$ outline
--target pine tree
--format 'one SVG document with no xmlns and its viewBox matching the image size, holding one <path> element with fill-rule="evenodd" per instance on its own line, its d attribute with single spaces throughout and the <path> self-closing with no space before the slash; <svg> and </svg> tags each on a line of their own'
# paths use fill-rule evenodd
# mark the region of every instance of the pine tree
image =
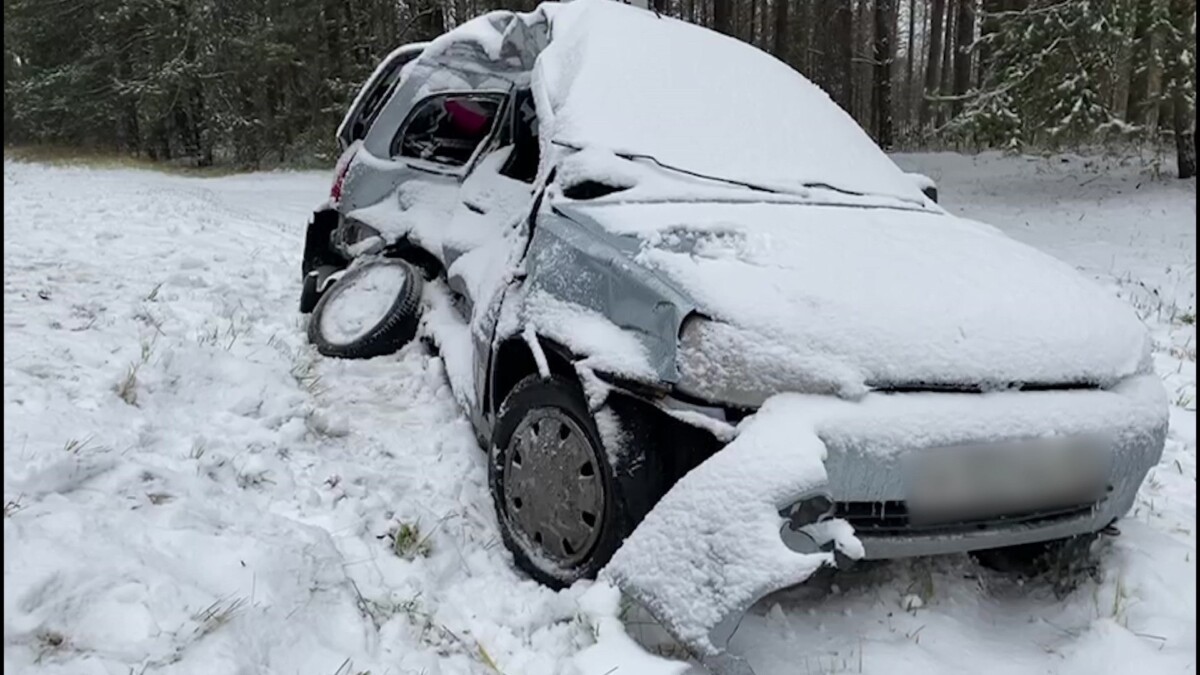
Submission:
<svg viewBox="0 0 1200 675">
<path fill-rule="evenodd" d="M 893 141 L 893 124 L 891 104 L 891 74 L 893 38 L 891 34 L 892 16 L 894 11 L 893 0 L 875 0 L 874 34 L 873 47 L 873 96 L 872 115 L 876 141 L 883 149 L 890 149 Z"/>
<path fill-rule="evenodd" d="M 983 13 L 990 29 L 975 47 L 986 47 L 989 58 L 980 77 L 983 86 L 963 97 L 963 109 L 948 125 L 949 133 L 983 146 L 1014 148 L 1029 143 L 1078 144 L 1133 131 L 1113 110 L 1113 96 L 1106 90 L 1118 76 L 1118 50 L 1127 33 L 1128 13 L 1120 13 L 1118 3 L 1080 1 L 1036 0 L 1020 10 Z"/>
<path fill-rule="evenodd" d="M 926 126 L 931 118 L 931 108 L 930 97 L 936 94 L 939 88 L 942 58 L 943 18 L 945 14 L 945 0 L 932 0 L 929 11 L 931 13 L 925 75 L 923 95 L 920 107 L 919 122 L 922 127 Z"/>
<path fill-rule="evenodd" d="M 1172 129 L 1176 150 L 1178 177 L 1189 178 L 1196 175 L 1195 125 L 1196 81 L 1195 61 L 1196 43 L 1196 22 L 1195 3 L 1187 0 L 1171 0 L 1169 24 L 1165 27 L 1166 35 L 1165 46 L 1167 79 L 1164 83 L 1164 90 L 1170 99 L 1172 116 Z"/>
</svg>

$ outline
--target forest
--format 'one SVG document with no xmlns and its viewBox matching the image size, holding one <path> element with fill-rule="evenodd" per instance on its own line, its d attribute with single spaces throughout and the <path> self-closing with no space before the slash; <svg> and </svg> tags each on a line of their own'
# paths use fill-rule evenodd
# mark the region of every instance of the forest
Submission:
<svg viewBox="0 0 1200 675">
<path fill-rule="evenodd" d="M 1181 178 L 1195 175 L 1195 0 L 652 0 L 654 11 L 714 29 L 767 51 L 817 83 L 886 149 L 945 148 L 968 152 L 989 149 L 1017 152 L 1094 147 L 1169 150 Z M 334 159 L 333 129 L 360 86 L 381 57 L 400 44 L 429 39 L 481 13 L 497 9 L 532 10 L 533 0 L 4 0 L 4 144 L 98 149 L 191 166 L 227 165 L 243 168 L 326 165 Z"/>
</svg>

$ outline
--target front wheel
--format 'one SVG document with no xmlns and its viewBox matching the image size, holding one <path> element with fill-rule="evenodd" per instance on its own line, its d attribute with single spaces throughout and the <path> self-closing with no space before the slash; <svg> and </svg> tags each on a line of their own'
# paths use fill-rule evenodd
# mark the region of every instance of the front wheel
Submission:
<svg viewBox="0 0 1200 675">
<path fill-rule="evenodd" d="M 504 400 L 493 435 L 489 480 L 502 537 L 517 566 L 537 581 L 552 588 L 564 588 L 579 579 L 594 577 L 668 487 L 666 477 L 642 440 L 647 437 L 646 418 L 633 407 L 607 405 L 600 413 L 613 415 L 620 430 L 608 442 L 622 447 L 609 454 L 578 383 L 556 374 L 544 379 L 535 374 L 523 379 Z M 612 454 L 622 457 L 614 465 Z"/>
</svg>

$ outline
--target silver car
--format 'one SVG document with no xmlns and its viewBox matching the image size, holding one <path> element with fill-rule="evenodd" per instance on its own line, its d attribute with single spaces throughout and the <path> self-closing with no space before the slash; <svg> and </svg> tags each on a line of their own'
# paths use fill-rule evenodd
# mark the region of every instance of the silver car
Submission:
<svg viewBox="0 0 1200 675">
<path fill-rule="evenodd" d="M 401 47 L 380 63 L 339 128 L 340 159 L 329 198 L 307 225 L 301 305 L 313 344 L 325 355 L 352 358 L 386 355 L 421 334 L 441 353 L 455 394 L 490 456 L 489 476 L 501 533 L 518 566 L 538 581 L 557 588 L 596 574 L 679 478 L 720 451 L 769 397 L 792 394 L 811 400 L 811 427 L 826 447 L 827 484 L 776 505 L 788 545 L 805 552 L 829 546 L 797 535 L 807 525 L 831 516 L 850 522 L 869 559 L 999 549 L 1015 560 L 1083 546 L 1129 511 L 1142 480 L 1161 455 L 1166 429 L 1166 398 L 1149 364 L 1150 338 L 1131 310 L 1074 270 L 985 226 L 946 213 L 929 188 L 897 168 L 833 102 L 802 76 L 755 48 L 684 23 L 603 0 L 581 0 L 528 13 L 492 12 L 428 43 Z"/>
</svg>

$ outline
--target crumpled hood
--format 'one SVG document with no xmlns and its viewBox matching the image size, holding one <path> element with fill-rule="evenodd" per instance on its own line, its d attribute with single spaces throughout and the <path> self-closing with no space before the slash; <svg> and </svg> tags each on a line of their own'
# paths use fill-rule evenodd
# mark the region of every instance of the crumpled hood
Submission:
<svg viewBox="0 0 1200 675">
<path fill-rule="evenodd" d="M 1017 384 L 1106 386 L 1149 367 L 1150 336 L 1131 308 L 1069 266 L 986 225 L 938 212 L 814 205 L 701 203 L 577 206 L 610 233 L 638 238 L 640 248 L 633 259 L 681 290 L 716 324 L 709 328 L 721 343 L 711 343 L 706 368 L 721 368 L 721 361 L 738 364 L 739 376 L 751 384 L 761 380 L 770 391 L 797 390 L 857 397 L 870 389 L 899 387 L 1004 388 Z"/>
</svg>

